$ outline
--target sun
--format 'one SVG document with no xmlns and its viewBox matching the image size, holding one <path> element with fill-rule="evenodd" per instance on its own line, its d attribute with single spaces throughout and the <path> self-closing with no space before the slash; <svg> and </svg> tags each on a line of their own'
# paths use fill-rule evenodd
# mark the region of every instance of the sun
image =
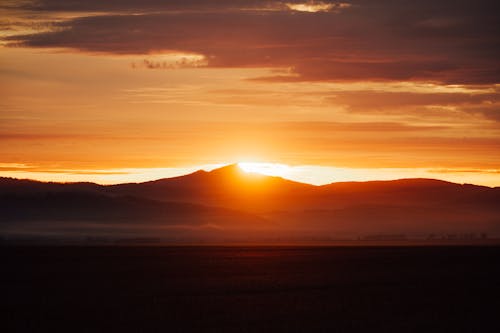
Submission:
<svg viewBox="0 0 500 333">
<path fill-rule="evenodd" d="M 238 165 L 244 172 L 251 173 L 257 173 L 270 176 L 287 177 L 291 171 L 291 167 L 285 164 L 276 163 L 254 162 L 239 162 Z"/>
</svg>

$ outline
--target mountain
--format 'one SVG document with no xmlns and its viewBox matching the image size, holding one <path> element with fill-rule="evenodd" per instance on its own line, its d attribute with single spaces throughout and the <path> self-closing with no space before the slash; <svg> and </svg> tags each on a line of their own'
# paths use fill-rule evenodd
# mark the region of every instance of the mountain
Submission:
<svg viewBox="0 0 500 333">
<path fill-rule="evenodd" d="M 4 178 L 0 179 L 0 234 L 6 237 L 24 235 L 65 236 L 148 237 L 155 237 L 167 240 L 237 240 L 343 238 L 371 237 L 375 235 L 407 235 L 411 237 L 443 237 L 486 234 L 500 237 L 500 188 L 458 184 L 430 179 L 407 179 L 391 181 L 344 182 L 315 186 L 263 175 L 243 172 L 237 165 L 230 165 L 208 172 L 201 170 L 188 175 L 142 183 L 133 183 L 103 186 L 91 183 L 50 183 Z"/>
<path fill-rule="evenodd" d="M 260 213 L 276 209 L 283 206 L 288 207 L 293 203 L 301 203 L 305 196 L 315 190 L 315 186 L 291 181 L 278 177 L 272 177 L 254 173 L 245 173 L 238 165 L 233 164 L 208 172 L 201 170 L 185 176 L 164 179 L 138 184 L 127 184 L 113 185 L 106 188 L 107 193 L 138 196 L 165 201 L 178 201 L 229 207 L 250 212 L 256 212 Z"/>
</svg>

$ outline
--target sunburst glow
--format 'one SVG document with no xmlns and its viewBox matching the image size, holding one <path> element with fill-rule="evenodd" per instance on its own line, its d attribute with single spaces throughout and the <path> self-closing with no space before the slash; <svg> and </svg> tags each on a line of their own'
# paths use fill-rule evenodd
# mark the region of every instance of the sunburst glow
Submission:
<svg viewBox="0 0 500 333">
<path fill-rule="evenodd" d="M 290 166 L 284 164 L 274 163 L 269 163 L 245 162 L 241 162 L 237 164 L 243 171 L 251 173 L 257 173 L 271 176 L 288 177 L 292 170 Z"/>
</svg>

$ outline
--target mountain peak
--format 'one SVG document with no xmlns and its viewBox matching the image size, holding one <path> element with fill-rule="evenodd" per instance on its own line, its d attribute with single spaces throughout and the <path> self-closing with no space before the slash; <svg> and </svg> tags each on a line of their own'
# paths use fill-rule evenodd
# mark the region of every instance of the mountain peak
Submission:
<svg viewBox="0 0 500 333">
<path fill-rule="evenodd" d="M 226 165 L 222 167 L 210 171 L 210 173 L 215 174 L 231 174 L 240 173 L 244 172 L 237 163 L 233 163 L 233 164 Z"/>
<path fill-rule="evenodd" d="M 260 180 L 274 178 L 272 177 L 257 173 L 251 173 L 245 172 L 238 164 L 234 163 L 213 170 L 207 173 L 211 176 L 215 176 L 218 179 L 225 179 L 233 181 L 254 181 L 260 178 Z"/>
</svg>

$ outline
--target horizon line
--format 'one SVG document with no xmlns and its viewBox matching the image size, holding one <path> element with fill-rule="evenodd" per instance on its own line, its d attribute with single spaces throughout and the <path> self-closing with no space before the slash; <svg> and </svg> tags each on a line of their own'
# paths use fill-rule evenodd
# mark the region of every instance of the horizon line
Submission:
<svg viewBox="0 0 500 333">
<path fill-rule="evenodd" d="M 290 166 L 285 164 L 260 162 L 234 162 L 225 164 L 209 164 L 196 167 L 176 168 L 148 168 L 93 170 L 63 170 L 46 172 L 26 171 L 16 171 L 13 176 L 7 172 L 0 172 L 0 179 L 9 179 L 31 181 L 45 183 L 72 184 L 81 183 L 88 183 L 103 186 L 108 186 L 124 184 L 139 184 L 187 176 L 201 171 L 209 173 L 213 171 L 232 166 L 238 166 L 243 173 L 275 177 L 294 182 L 319 187 L 337 183 L 354 183 L 383 182 L 409 180 L 426 180 L 439 181 L 461 185 L 471 185 L 492 188 L 500 187 L 500 184 L 496 185 L 474 182 L 452 180 L 448 177 L 432 177 L 430 173 L 440 174 L 433 169 L 415 168 L 342 168 L 324 166 Z M 307 168 L 333 172 L 338 170 L 347 171 L 366 170 L 415 171 L 415 176 L 392 177 L 372 178 L 364 176 L 358 179 L 354 176 L 320 183 L 308 182 L 300 175 L 308 172 Z M 268 165 L 278 165 L 288 170 L 288 175 L 273 174 L 273 170 Z M 262 171 L 244 170 L 242 164 L 263 165 Z M 35 175 L 48 174 L 53 177 L 24 177 L 19 173 L 31 173 Z M 460 169 L 455 169 L 457 174 L 472 173 L 471 171 Z M 166 176 L 157 175 L 159 171 L 169 171 Z M 454 175 L 452 171 L 446 171 L 441 174 Z M 53 175 L 66 176 L 70 179 L 63 179 Z M 106 180 L 106 176 L 116 180 L 111 182 Z M 146 179 L 145 171 L 151 171 Z M 119 176 L 129 176 L 121 180 Z M 135 174 L 138 179 L 131 179 Z M 422 171 L 428 175 L 421 176 Z"/>
</svg>

